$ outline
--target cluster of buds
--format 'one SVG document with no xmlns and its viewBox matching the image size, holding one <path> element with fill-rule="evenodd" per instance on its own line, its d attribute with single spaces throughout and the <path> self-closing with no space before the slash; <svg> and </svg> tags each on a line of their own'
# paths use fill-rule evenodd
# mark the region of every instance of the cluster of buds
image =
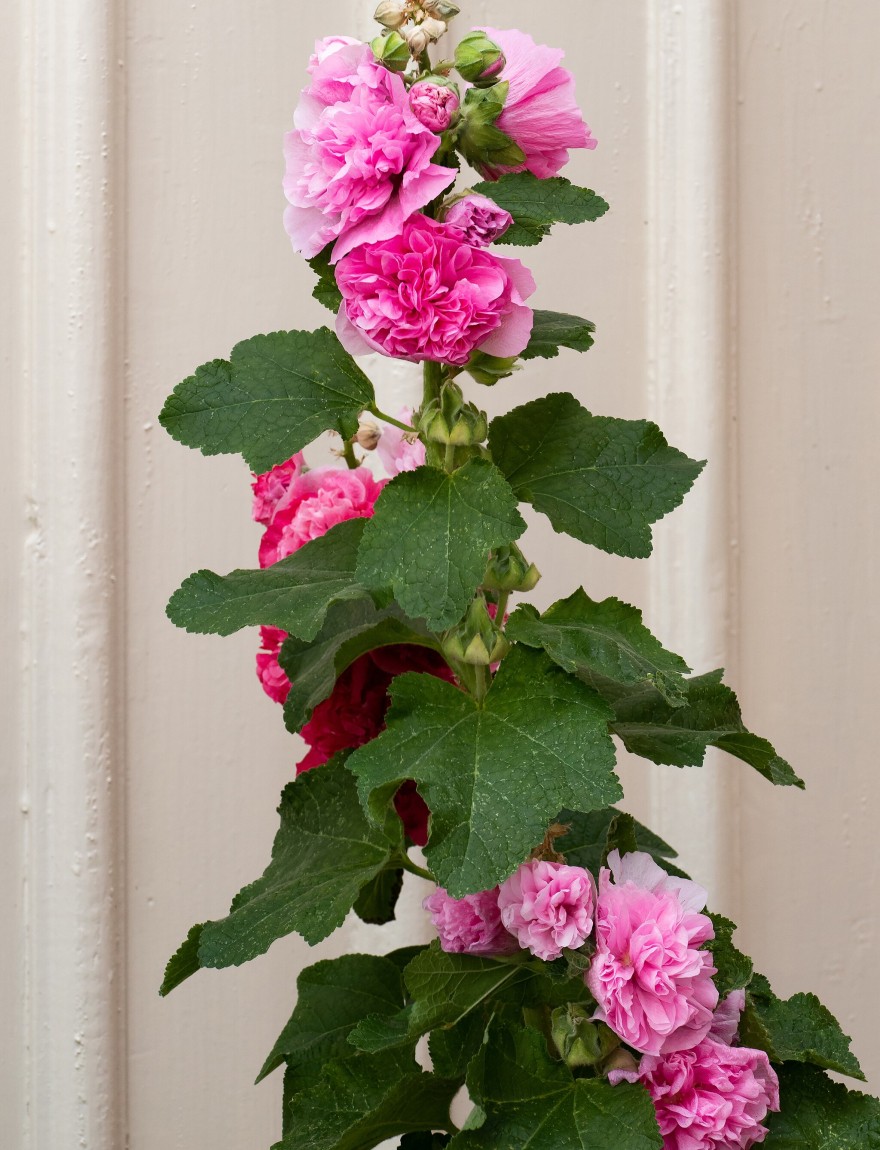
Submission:
<svg viewBox="0 0 880 1150">
<path fill-rule="evenodd" d="M 430 45 L 440 39 L 447 31 L 449 22 L 460 12 L 459 7 L 448 0 L 382 0 L 375 13 L 375 19 L 389 32 L 383 39 L 387 41 L 395 39 L 395 45 L 405 44 L 410 57 L 418 59 Z"/>
<path fill-rule="evenodd" d="M 443 652 L 448 658 L 474 666 L 488 667 L 500 661 L 510 651 L 510 643 L 505 637 L 500 625 L 501 620 L 492 619 L 485 598 L 479 594 L 472 603 L 464 619 L 447 633 L 443 641 Z"/>
<path fill-rule="evenodd" d="M 476 447 L 486 439 L 488 432 L 488 417 L 472 403 L 465 403 L 461 389 L 453 383 L 448 382 L 443 385 L 439 398 L 433 400 L 423 409 L 419 422 L 420 429 L 429 442 L 458 447 Z"/>
<path fill-rule="evenodd" d="M 482 586 L 488 590 L 500 593 L 518 592 L 523 593 L 530 591 L 536 586 L 541 577 L 537 567 L 526 559 L 517 545 L 513 543 L 494 551 L 483 579 Z"/>
<path fill-rule="evenodd" d="M 610 1059 L 619 1052 L 624 1055 L 624 1059 L 614 1058 L 616 1068 L 636 1069 L 636 1062 L 626 1051 L 622 1051 L 620 1040 L 605 1024 L 593 1021 L 593 1010 L 576 1004 L 570 1004 L 553 1010 L 551 1018 L 551 1031 L 553 1042 L 564 1062 L 572 1069 L 590 1068 L 607 1065 Z"/>
</svg>

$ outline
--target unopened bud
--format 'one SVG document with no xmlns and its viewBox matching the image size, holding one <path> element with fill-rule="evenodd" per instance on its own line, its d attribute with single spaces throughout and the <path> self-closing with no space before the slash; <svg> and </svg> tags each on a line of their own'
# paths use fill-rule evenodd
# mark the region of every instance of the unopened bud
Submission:
<svg viewBox="0 0 880 1150">
<path fill-rule="evenodd" d="M 409 20 L 405 5 L 398 0 L 382 0 L 375 12 L 375 20 L 390 30 L 398 30 Z"/>
<path fill-rule="evenodd" d="M 386 34 L 378 36 L 370 43 L 376 59 L 390 70 L 396 72 L 404 72 L 410 60 L 410 48 L 407 41 L 398 31 L 392 31 Z"/>
<path fill-rule="evenodd" d="M 587 1008 L 571 1004 L 553 1010 L 551 1017 L 551 1032 L 554 1043 L 564 1062 L 572 1069 L 595 1066 L 610 1056 L 620 1045 L 620 1040 L 604 1023 L 594 1023 Z"/>
<path fill-rule="evenodd" d="M 356 437 L 356 442 L 367 451 L 372 451 L 376 449 L 381 438 L 382 431 L 378 423 L 370 417 L 362 416 L 359 422 L 359 428 Z"/>
<path fill-rule="evenodd" d="M 523 593 L 533 590 L 541 576 L 536 566 L 528 562 L 516 544 L 512 544 L 496 550 L 489 563 L 482 584 L 486 589 L 498 592 L 518 592 Z"/>
<path fill-rule="evenodd" d="M 426 32 L 432 41 L 435 42 L 441 38 L 447 31 L 447 25 L 444 21 L 429 16 L 423 20 L 420 26 L 422 30 Z"/>
<path fill-rule="evenodd" d="M 468 91 L 462 111 L 462 120 L 458 135 L 458 145 L 461 152 L 471 164 L 481 170 L 497 167 L 516 168 L 525 163 L 526 155 L 515 141 L 498 127 L 496 123 L 504 108 L 509 91 L 509 82 L 503 81 L 487 88 L 474 87 Z"/>
<path fill-rule="evenodd" d="M 476 666 L 490 666 L 500 661 L 510 651 L 510 644 L 490 614 L 484 596 L 478 596 L 472 603 L 463 621 L 448 632 L 443 642 L 443 650 L 448 657 Z"/>
<path fill-rule="evenodd" d="M 620 1046 L 610 1054 L 606 1060 L 602 1069 L 606 1074 L 612 1070 L 621 1070 L 628 1073 L 638 1074 L 638 1063 L 634 1056 L 626 1049 Z"/>
<path fill-rule="evenodd" d="M 470 447 L 482 443 L 488 435 L 488 418 L 473 404 L 464 402 L 461 390 L 457 385 L 447 382 L 442 388 L 440 397 L 432 401 L 425 407 L 420 418 L 420 427 L 429 441 L 459 447 Z"/>
<path fill-rule="evenodd" d="M 452 20 L 456 16 L 460 14 L 460 8 L 449 0 L 422 0 L 422 8 L 432 16 L 447 22 Z"/>
<path fill-rule="evenodd" d="M 480 87 L 491 85 L 497 82 L 506 64 L 506 59 L 501 48 L 482 31 L 475 31 L 468 34 L 457 46 L 455 56 L 455 65 L 460 75 L 467 81 Z"/>
<path fill-rule="evenodd" d="M 503 379 L 509 378 L 516 371 L 518 357 L 501 358 L 492 356 L 476 350 L 472 355 L 465 369 L 475 381 L 487 386 L 492 386 Z"/>
<path fill-rule="evenodd" d="M 431 42 L 431 37 L 424 29 L 423 24 L 412 28 L 405 29 L 404 34 L 405 35 L 409 53 L 414 57 L 418 58 L 428 47 Z"/>
<path fill-rule="evenodd" d="M 420 122 L 434 132 L 441 133 L 449 129 L 459 119 L 460 98 L 457 86 L 443 77 L 431 76 L 414 84 L 409 91 L 410 106 Z"/>
</svg>

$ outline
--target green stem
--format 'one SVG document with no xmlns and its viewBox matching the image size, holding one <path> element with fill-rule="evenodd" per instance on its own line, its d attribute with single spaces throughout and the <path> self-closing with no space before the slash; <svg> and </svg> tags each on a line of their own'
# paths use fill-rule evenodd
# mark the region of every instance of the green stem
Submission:
<svg viewBox="0 0 880 1150">
<path fill-rule="evenodd" d="M 347 440 L 344 444 L 343 457 L 348 465 L 349 469 L 355 469 L 360 466 L 360 462 L 355 455 L 353 445 L 353 441 Z"/>
<path fill-rule="evenodd" d="M 423 365 L 423 411 L 431 401 L 439 398 L 443 380 L 443 366 L 437 362 L 426 360 Z"/>
<path fill-rule="evenodd" d="M 445 449 L 444 464 L 444 468 L 448 473 L 452 473 L 455 469 L 455 445 L 451 444 L 447 444 Z"/>
<path fill-rule="evenodd" d="M 402 422 L 380 410 L 374 405 L 369 409 L 373 414 L 382 421 L 394 426 L 407 433 L 417 434 L 417 429 Z"/>
<path fill-rule="evenodd" d="M 488 692 L 490 681 L 490 672 L 488 667 L 482 666 L 474 666 L 475 676 L 475 688 L 473 692 L 475 698 L 478 704 L 482 704 Z"/>
<path fill-rule="evenodd" d="M 504 619 L 507 609 L 510 597 L 510 591 L 500 591 L 498 595 L 496 613 L 495 619 L 499 628 L 503 628 Z"/>
<path fill-rule="evenodd" d="M 404 870 L 433 883 L 437 881 L 431 872 L 424 868 L 420 867 L 410 859 L 408 855 L 404 854 L 397 860 Z"/>
</svg>

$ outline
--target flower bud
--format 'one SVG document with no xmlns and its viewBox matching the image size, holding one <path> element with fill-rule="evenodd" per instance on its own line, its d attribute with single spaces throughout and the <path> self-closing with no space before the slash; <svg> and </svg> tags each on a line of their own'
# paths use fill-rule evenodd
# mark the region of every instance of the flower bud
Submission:
<svg viewBox="0 0 880 1150">
<path fill-rule="evenodd" d="M 587 1008 L 573 1004 L 555 1009 L 551 1016 L 551 1033 L 553 1041 L 564 1062 L 572 1069 L 595 1066 L 602 1062 L 620 1046 L 620 1040 L 605 1024 L 592 1022 Z"/>
<path fill-rule="evenodd" d="M 465 369 L 475 381 L 487 386 L 492 386 L 502 379 L 509 378 L 517 368 L 517 357 L 501 358 L 492 356 L 478 350 L 473 353 Z"/>
<path fill-rule="evenodd" d="M 490 614 L 484 596 L 478 596 L 472 603 L 464 619 L 448 632 L 443 642 L 443 653 L 453 659 L 476 666 L 489 666 L 500 661 L 510 651 L 510 644 Z"/>
<path fill-rule="evenodd" d="M 414 84 L 409 91 L 409 102 L 414 113 L 422 124 L 437 133 L 442 133 L 455 124 L 459 118 L 460 98 L 457 86 L 441 77 L 431 76 Z"/>
<path fill-rule="evenodd" d="M 483 588 L 497 592 L 529 592 L 535 587 L 541 576 L 535 565 L 528 562 L 516 544 L 512 544 L 494 551 L 482 581 Z"/>
<path fill-rule="evenodd" d="M 513 216 L 485 195 L 468 192 L 457 197 L 446 205 L 440 218 L 449 226 L 461 232 L 463 239 L 472 246 L 481 247 L 489 247 L 504 235 L 513 224 Z"/>
<path fill-rule="evenodd" d="M 408 50 L 412 57 L 419 58 L 428 47 L 432 39 L 426 30 L 420 25 L 415 27 L 404 29 L 404 34 L 408 46 Z"/>
<path fill-rule="evenodd" d="M 367 451 L 372 451 L 376 449 L 380 440 L 382 435 L 382 431 L 378 423 L 370 417 L 366 416 L 362 416 L 359 421 L 359 428 L 356 437 L 356 442 Z"/>
<path fill-rule="evenodd" d="M 472 403 L 464 403 L 461 390 L 456 384 L 446 383 L 442 388 L 440 397 L 432 401 L 424 409 L 420 418 L 420 427 L 429 441 L 459 447 L 470 447 L 482 443 L 488 435 L 488 418 Z"/>
<path fill-rule="evenodd" d="M 450 21 L 456 16 L 460 14 L 460 8 L 449 0 L 422 0 L 422 7 L 424 11 L 437 18 L 446 22 Z"/>
<path fill-rule="evenodd" d="M 427 34 L 432 41 L 437 41 L 447 32 L 447 25 L 443 20 L 439 20 L 429 16 L 422 21 L 420 25 L 421 29 Z"/>
<path fill-rule="evenodd" d="M 455 65 L 460 75 L 467 81 L 480 87 L 495 84 L 506 64 L 506 60 L 502 49 L 494 42 L 489 39 L 484 32 L 477 30 L 468 34 L 457 46 L 455 56 Z"/>
<path fill-rule="evenodd" d="M 410 60 L 410 49 L 406 40 L 396 30 L 389 33 L 380 35 L 371 41 L 371 45 L 375 58 L 390 70 L 396 72 L 404 72 Z"/>
<path fill-rule="evenodd" d="M 382 0 L 375 12 L 375 20 L 390 30 L 398 30 L 408 21 L 408 15 L 405 5 L 399 0 Z"/>
<path fill-rule="evenodd" d="M 507 135 L 497 127 L 496 122 L 504 108 L 509 91 L 509 83 L 504 81 L 487 88 L 471 88 L 467 93 L 462 111 L 462 120 L 458 135 L 458 146 L 460 151 L 473 166 L 480 168 L 501 166 L 516 169 L 525 163 L 526 157 L 521 148 Z"/>
</svg>

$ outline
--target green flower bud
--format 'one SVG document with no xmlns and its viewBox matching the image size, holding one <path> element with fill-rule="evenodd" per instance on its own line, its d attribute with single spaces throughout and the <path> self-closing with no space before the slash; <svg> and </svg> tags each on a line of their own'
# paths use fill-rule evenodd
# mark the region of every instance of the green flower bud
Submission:
<svg viewBox="0 0 880 1150">
<path fill-rule="evenodd" d="M 446 22 L 451 21 L 455 16 L 459 15 L 461 10 L 457 5 L 446 0 L 422 0 L 422 7 L 426 12 L 435 17 Z"/>
<path fill-rule="evenodd" d="M 491 558 L 482 582 L 484 588 L 498 592 L 529 592 L 535 587 L 541 576 L 535 564 L 529 564 L 516 544 L 512 544 L 496 551 Z"/>
<path fill-rule="evenodd" d="M 510 377 L 517 368 L 517 357 L 502 358 L 493 356 L 477 350 L 471 356 L 465 369 L 475 381 L 487 386 L 492 386 L 499 381 Z"/>
<path fill-rule="evenodd" d="M 574 1004 L 555 1009 L 551 1016 L 551 1032 L 553 1041 L 564 1062 L 572 1069 L 597 1066 L 620 1047 L 620 1040 L 605 1024 L 592 1022 L 587 1008 Z"/>
<path fill-rule="evenodd" d="M 509 90 L 509 83 L 505 81 L 485 89 L 471 88 L 467 93 L 462 110 L 462 118 L 458 132 L 458 146 L 460 151 L 473 166 L 482 169 L 498 166 L 516 168 L 526 161 L 525 154 L 514 141 L 495 125 L 504 107 Z"/>
<path fill-rule="evenodd" d="M 486 439 L 488 432 L 488 418 L 473 404 L 464 402 L 461 390 L 457 385 L 447 382 L 443 387 L 439 398 L 434 400 L 423 410 L 418 424 L 429 441 L 461 447 L 468 447 L 480 444 Z"/>
<path fill-rule="evenodd" d="M 382 34 L 371 40 L 371 45 L 375 58 L 390 70 L 396 72 L 403 72 L 409 64 L 411 57 L 410 47 L 404 37 L 394 30 L 386 34 Z"/>
<path fill-rule="evenodd" d="M 501 660 L 510 651 L 510 645 L 499 626 L 490 616 L 485 598 L 481 594 L 472 603 L 464 619 L 448 632 L 443 642 L 444 655 L 454 660 L 476 666 L 489 666 Z"/>
<path fill-rule="evenodd" d="M 403 26 L 409 18 L 405 5 L 399 0 L 382 0 L 375 12 L 375 20 L 390 30 L 397 30 Z"/>
<path fill-rule="evenodd" d="M 479 86 L 492 85 L 497 82 L 506 62 L 503 50 L 482 31 L 473 31 L 463 38 L 455 50 L 455 65 L 460 75 L 467 81 Z"/>
</svg>

